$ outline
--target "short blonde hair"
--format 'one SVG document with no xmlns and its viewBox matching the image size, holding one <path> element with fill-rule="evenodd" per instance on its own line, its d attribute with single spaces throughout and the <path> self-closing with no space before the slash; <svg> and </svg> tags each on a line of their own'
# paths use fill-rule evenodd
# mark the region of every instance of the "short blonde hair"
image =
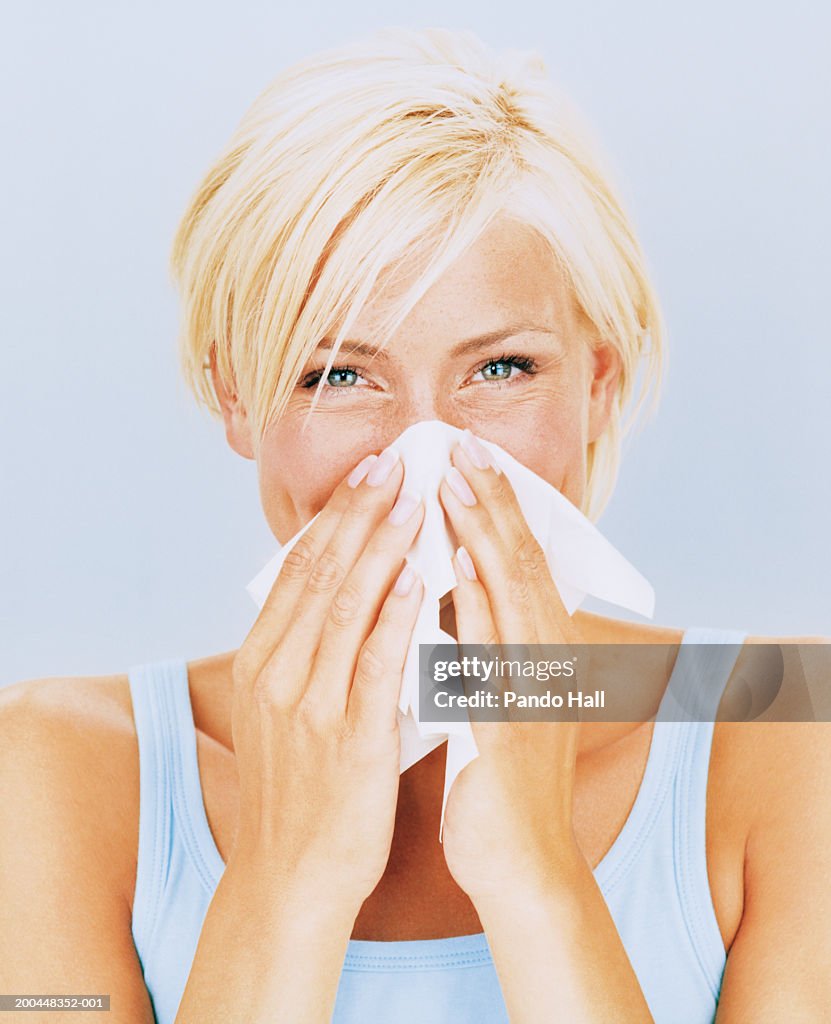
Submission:
<svg viewBox="0 0 831 1024">
<path fill-rule="evenodd" d="M 214 415 L 221 415 L 208 367 L 214 345 L 219 375 L 245 406 L 257 439 L 282 413 L 303 368 L 324 335 L 336 334 L 322 382 L 361 309 L 387 270 L 406 256 L 423 268 L 415 284 L 394 305 L 375 342 L 383 344 L 434 281 L 501 214 L 532 226 L 549 244 L 598 337 L 614 343 L 623 361 L 610 422 L 602 435 L 589 445 L 583 513 L 597 520 L 611 494 L 618 472 L 622 439 L 653 385 L 656 406 L 663 363 L 662 318 L 634 231 L 572 106 L 552 86 L 538 55 L 513 51 L 495 54 L 469 31 L 388 29 L 358 42 L 308 58 L 284 71 L 258 97 L 194 195 L 176 232 L 171 265 L 182 300 L 180 363 L 189 387 Z M 621 416 L 644 369 L 633 413 L 624 425 Z"/>
</svg>

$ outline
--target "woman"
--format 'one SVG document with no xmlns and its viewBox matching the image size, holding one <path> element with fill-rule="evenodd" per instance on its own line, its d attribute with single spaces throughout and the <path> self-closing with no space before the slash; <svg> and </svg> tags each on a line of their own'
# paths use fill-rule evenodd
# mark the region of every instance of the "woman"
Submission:
<svg viewBox="0 0 831 1024">
<path fill-rule="evenodd" d="M 439 497 L 458 539 L 452 628 L 461 641 L 720 644 L 709 671 L 689 680 L 717 705 L 744 635 L 648 626 L 565 609 L 505 475 L 496 473 L 477 437 L 497 442 L 596 519 L 615 484 L 624 411 L 644 370 L 639 406 L 662 366 L 660 317 L 634 234 L 598 163 L 537 63 L 515 54 L 496 57 L 468 34 L 392 32 L 290 68 L 259 98 L 198 190 L 175 238 L 174 265 L 183 300 L 182 356 L 187 380 L 223 422 L 230 447 L 257 464 L 264 516 L 281 543 L 321 512 L 287 560 L 256 623 L 237 652 L 138 666 L 124 677 L 30 681 L 4 691 L 0 974 L 5 992 L 109 993 L 114 1020 L 185 1024 L 210 1021 L 469 1022 L 820 1021 L 831 1004 L 828 868 L 831 820 L 819 780 L 827 781 L 831 747 L 825 728 L 669 722 L 476 726 L 480 752 L 450 790 L 442 845 L 436 842 L 444 771 L 443 745 L 401 775 L 395 711 L 403 661 L 424 589 L 402 560 L 422 524 L 423 501 L 402 489 L 402 465 L 390 442 L 415 421 L 439 419 L 466 429 Z M 646 681 L 660 701 L 670 673 Z"/>
</svg>

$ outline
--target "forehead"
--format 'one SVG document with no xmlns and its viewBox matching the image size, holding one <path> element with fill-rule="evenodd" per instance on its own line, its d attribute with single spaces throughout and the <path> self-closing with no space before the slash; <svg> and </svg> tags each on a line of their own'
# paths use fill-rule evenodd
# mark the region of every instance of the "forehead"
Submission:
<svg viewBox="0 0 831 1024">
<path fill-rule="evenodd" d="M 426 328 L 438 344 L 460 337 L 497 330 L 509 323 L 536 324 L 569 335 L 577 324 L 577 310 L 572 291 L 558 261 L 543 238 L 529 226 L 505 218 L 494 222 L 457 260 L 448 267 L 412 309 L 390 342 L 406 341 L 416 336 L 424 338 Z M 375 328 L 418 279 L 424 267 L 405 259 L 383 277 L 375 294 L 361 310 L 351 334 L 357 338 L 371 338 Z"/>
</svg>

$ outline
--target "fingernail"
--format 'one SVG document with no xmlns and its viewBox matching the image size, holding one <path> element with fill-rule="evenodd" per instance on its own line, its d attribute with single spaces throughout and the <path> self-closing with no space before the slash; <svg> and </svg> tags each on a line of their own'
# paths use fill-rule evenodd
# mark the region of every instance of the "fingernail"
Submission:
<svg viewBox="0 0 831 1024">
<path fill-rule="evenodd" d="M 399 457 L 396 449 L 392 447 L 388 447 L 378 456 L 376 464 L 373 466 L 367 476 L 366 481 L 369 486 L 378 486 L 385 482 L 388 478 Z"/>
<path fill-rule="evenodd" d="M 388 516 L 388 519 L 391 524 L 396 526 L 404 524 L 412 515 L 420 503 L 420 496 L 408 490 L 403 490 L 399 495 L 393 507 Z"/>
<path fill-rule="evenodd" d="M 464 546 L 461 546 L 457 549 L 456 556 L 464 574 L 468 580 L 476 580 L 477 577 L 474 565 L 469 554 Z"/>
<path fill-rule="evenodd" d="M 462 434 L 461 441 L 461 445 L 473 464 L 480 469 L 485 469 L 489 468 L 490 464 L 487 451 L 483 447 L 469 429 L 465 428 Z"/>
<path fill-rule="evenodd" d="M 407 563 L 399 575 L 394 586 L 394 593 L 399 596 L 406 596 L 411 590 L 416 579 L 416 571 Z"/>
<path fill-rule="evenodd" d="M 348 487 L 356 488 L 367 474 L 374 462 L 378 457 L 374 454 L 370 454 L 360 461 L 350 474 L 347 480 Z"/>
<path fill-rule="evenodd" d="M 473 464 L 480 469 L 484 469 L 493 468 L 497 474 L 502 473 L 490 452 L 484 447 L 476 436 L 466 427 L 462 434 L 460 443 Z"/>
<path fill-rule="evenodd" d="M 472 506 L 476 504 L 476 498 L 467 482 L 457 468 L 452 466 L 447 473 L 445 478 L 452 490 L 465 506 Z"/>
</svg>

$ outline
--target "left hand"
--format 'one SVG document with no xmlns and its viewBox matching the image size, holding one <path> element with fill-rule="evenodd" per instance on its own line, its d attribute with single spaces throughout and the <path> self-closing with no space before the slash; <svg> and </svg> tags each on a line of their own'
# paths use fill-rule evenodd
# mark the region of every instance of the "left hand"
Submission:
<svg viewBox="0 0 831 1024">
<path fill-rule="evenodd" d="M 579 721 L 475 721 L 470 721 L 479 754 L 458 776 L 447 799 L 442 847 L 450 873 L 472 901 L 534 899 L 561 873 L 568 873 L 580 856 L 572 826 L 572 802 Z M 507 476 L 493 467 L 488 451 L 466 430 L 463 445 L 456 445 L 451 452 L 453 487 L 444 479 L 438 495 L 460 543 L 466 549 L 477 578 L 469 579 L 471 564 L 457 553 L 452 560 L 459 583 L 453 592 L 458 644 L 577 644 L 585 642 L 562 602 L 541 547 L 529 528 Z"/>
</svg>

